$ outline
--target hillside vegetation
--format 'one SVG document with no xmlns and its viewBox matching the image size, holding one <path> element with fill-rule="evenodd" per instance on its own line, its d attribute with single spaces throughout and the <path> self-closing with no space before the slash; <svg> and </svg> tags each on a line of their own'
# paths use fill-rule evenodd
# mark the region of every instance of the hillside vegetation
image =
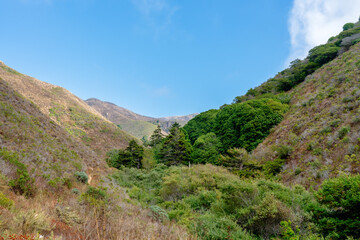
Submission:
<svg viewBox="0 0 360 240">
<path fill-rule="evenodd" d="M 0 78 L 0 239 L 107 239 L 164 239 L 194 239 L 184 229 L 168 221 L 164 222 L 153 217 L 151 211 L 143 209 L 130 202 L 126 193 L 112 181 L 105 177 L 109 172 L 103 160 L 92 150 L 76 137 L 42 112 L 39 107 L 11 88 L 10 84 Z"/>
<path fill-rule="evenodd" d="M 159 129 L 155 130 L 148 143 L 148 148 L 134 147 L 129 146 L 125 152 L 114 152 L 108 155 L 107 164 L 120 170 L 111 176 L 119 185 L 126 188 L 130 197 L 137 200 L 140 204 L 157 212 L 158 218 L 174 220 L 202 239 L 360 239 L 360 221 L 357 209 L 360 205 L 359 164 L 360 143 L 359 128 L 360 87 L 358 78 L 360 69 L 360 24 L 345 24 L 343 33 L 329 39 L 328 43 L 311 49 L 307 58 L 293 61 L 289 67 L 258 87 L 251 89 L 243 96 L 237 96 L 232 104 L 226 104 L 217 109 L 209 110 L 194 117 L 183 128 L 178 124 L 173 124 L 168 135 L 164 136 Z"/>
<path fill-rule="evenodd" d="M 0 77 L 10 85 L 15 90 L 38 106 L 41 112 L 52 119 L 55 122 L 64 128 L 67 132 L 87 145 L 101 157 L 105 157 L 106 152 L 113 148 L 124 148 L 133 137 L 123 131 L 106 119 L 94 109 L 90 107 L 83 101 L 71 93 L 66 89 L 49 84 L 19 73 L 0 62 Z"/>
<path fill-rule="evenodd" d="M 129 110 L 118 106 L 112 103 L 102 101 L 94 98 L 91 98 L 87 100 L 86 99 L 86 103 L 102 114 L 103 117 L 114 123 L 123 130 L 128 133 L 140 139 L 147 140 L 159 124 L 164 134 L 168 134 L 170 129 L 172 125 L 176 122 L 183 126 L 191 119 L 197 114 L 192 114 L 184 116 L 176 116 L 161 118 L 154 118 L 141 115 L 133 112 Z"/>
<path fill-rule="evenodd" d="M 296 60 L 286 69 L 254 89 L 250 89 L 245 95 L 236 97 L 232 103 L 196 115 L 184 126 L 174 121 L 166 134 L 158 124 L 148 139 L 144 138 L 142 143 L 121 131 L 119 127 L 103 118 L 149 122 L 144 117 L 96 99 L 88 100 L 101 114 L 65 90 L 25 76 L 2 64 L 0 70 L 0 91 L 0 234 L 14 240 L 10 234 L 34 234 L 43 235 L 47 238 L 72 239 L 221 239 L 324 240 L 360 239 L 360 157 L 360 23 L 346 23 L 341 34 L 330 38 L 326 44 L 312 48 L 305 60 Z M 35 95 L 30 91 L 38 88 L 40 93 Z"/>
</svg>

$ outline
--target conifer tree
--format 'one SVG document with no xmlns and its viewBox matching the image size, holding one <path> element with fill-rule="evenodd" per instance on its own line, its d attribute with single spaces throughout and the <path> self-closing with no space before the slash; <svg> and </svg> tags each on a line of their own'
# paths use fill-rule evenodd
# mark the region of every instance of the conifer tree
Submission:
<svg viewBox="0 0 360 240">
<path fill-rule="evenodd" d="M 151 134 L 149 145 L 153 147 L 155 147 L 160 144 L 163 140 L 164 136 L 163 137 L 162 131 L 160 127 L 160 124 L 159 126 L 158 124 L 157 129 L 155 129 L 152 135 Z"/>
<path fill-rule="evenodd" d="M 170 134 L 165 138 L 159 150 L 158 157 L 160 163 L 163 163 L 168 166 L 174 165 L 187 164 L 190 162 L 192 149 L 191 145 L 188 139 L 187 139 L 185 130 L 181 129 L 179 124 L 175 122 L 172 126 L 170 130 Z"/>
<path fill-rule="evenodd" d="M 131 164 L 129 164 L 133 167 L 137 167 L 139 170 L 142 166 L 142 164 L 141 160 L 143 159 L 144 153 L 144 149 L 140 144 L 139 146 L 135 140 L 131 140 L 129 143 L 129 145 L 126 149 L 127 152 L 129 153 L 130 157 Z"/>
</svg>

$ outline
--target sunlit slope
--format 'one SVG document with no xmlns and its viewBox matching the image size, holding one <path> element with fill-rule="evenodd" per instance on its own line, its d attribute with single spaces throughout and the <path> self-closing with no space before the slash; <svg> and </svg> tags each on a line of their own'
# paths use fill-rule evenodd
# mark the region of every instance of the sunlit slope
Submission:
<svg viewBox="0 0 360 240">
<path fill-rule="evenodd" d="M 277 159 L 279 149 L 287 149 L 289 156 L 280 174 L 282 181 L 300 183 L 308 186 L 318 183 L 327 178 L 336 176 L 342 173 L 359 173 L 360 169 L 360 86 L 360 45 L 356 44 L 343 54 L 319 69 L 291 91 L 292 99 L 290 103 L 290 109 L 280 124 L 274 128 L 272 132 L 254 152 L 254 156 L 261 162 Z"/>
<path fill-rule="evenodd" d="M 104 157 L 107 151 L 114 148 L 122 148 L 126 147 L 128 142 L 132 137 L 120 129 L 115 125 L 109 121 L 79 98 L 74 95 L 64 88 L 52 85 L 22 74 L 8 67 L 0 62 L 0 77 L 6 81 L 9 85 L 28 99 L 38 106 L 42 113 L 48 116 L 54 121 L 65 129 L 72 136 L 80 140 L 86 145 L 99 154 L 99 156 Z"/>
</svg>

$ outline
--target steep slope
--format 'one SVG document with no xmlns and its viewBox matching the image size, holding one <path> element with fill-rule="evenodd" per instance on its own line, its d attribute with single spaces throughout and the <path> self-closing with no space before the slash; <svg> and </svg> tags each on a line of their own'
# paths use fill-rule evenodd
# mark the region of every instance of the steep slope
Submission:
<svg viewBox="0 0 360 240">
<path fill-rule="evenodd" d="M 100 113 L 101 115 L 117 125 L 123 130 L 127 132 L 140 139 L 145 136 L 149 138 L 157 126 L 149 121 L 152 121 L 153 119 L 149 117 L 143 116 L 109 102 L 105 102 L 94 98 L 92 98 L 85 101 L 88 105 L 92 107 Z"/>
<path fill-rule="evenodd" d="M 61 239 L 65 240 L 78 239 L 146 239 L 150 238 L 155 239 L 193 239 L 190 235 L 183 229 L 170 222 L 164 223 L 154 220 L 148 211 L 131 204 L 123 189 L 116 186 L 105 177 L 103 162 L 91 149 L 78 141 L 66 131 L 47 116 L 41 112 L 39 108 L 9 86 L 10 85 L 0 78 L 0 239 L 26 239 L 20 236 L 41 234 L 46 239 Z M 92 175 L 97 169 L 100 174 L 102 188 L 90 187 L 75 180 L 74 174 L 78 171 L 86 171 Z M 97 197 L 89 194 L 90 190 L 99 192 L 101 190 L 100 194 L 106 194 L 106 202 L 101 202 Z M 98 206 L 103 206 L 98 214 Z"/>
<path fill-rule="evenodd" d="M 359 87 L 360 63 L 360 45 L 356 44 L 343 54 L 319 69 L 313 74 L 307 77 L 305 81 L 291 91 L 292 99 L 290 104 L 291 108 L 282 121 L 254 152 L 254 156 L 261 162 L 275 159 L 279 154 L 279 147 L 288 151 L 289 156 L 279 176 L 286 182 L 299 183 L 307 186 L 316 185 L 325 179 L 336 176 L 342 172 L 349 173 L 360 173 L 360 148 L 359 144 L 360 138 L 360 91 Z"/>
<path fill-rule="evenodd" d="M 112 103 L 99 100 L 95 98 L 91 98 L 85 101 L 85 102 L 96 110 L 100 113 L 106 118 L 110 121 L 121 127 L 125 131 L 140 139 L 145 136 L 145 137 L 149 137 L 153 132 L 159 124 L 162 129 L 167 134 L 169 130 L 173 123 L 177 122 L 181 125 L 184 125 L 197 114 L 192 114 L 184 116 L 178 116 L 159 118 L 154 118 L 141 115 L 133 112 L 129 110 L 118 106 Z"/>
<path fill-rule="evenodd" d="M 132 137 L 117 127 L 88 105 L 83 101 L 65 89 L 48 83 L 43 82 L 28 76 L 22 74 L 6 66 L 4 63 L 0 62 L 0 77 L 11 85 L 10 86 L 37 105 L 43 114 L 50 116 L 50 118 L 65 129 L 70 134 L 80 140 L 86 145 L 99 154 L 100 157 L 104 157 L 107 151 L 114 148 L 122 148 L 126 146 L 128 142 Z"/>
<path fill-rule="evenodd" d="M 25 165 L 26 169 L 31 171 L 31 175 L 35 177 L 47 180 L 55 179 L 60 177 L 65 178 L 67 173 L 71 174 L 76 171 L 87 171 L 89 167 L 92 169 L 102 166 L 103 163 L 99 160 L 97 155 L 89 148 L 80 143 L 61 127 L 41 112 L 38 107 L 31 103 L 18 93 L 13 90 L 7 83 L 0 78 L 0 158 L 5 161 L 0 161 L 0 165 L 1 173 L 10 177 L 15 175 L 17 161 Z"/>
</svg>

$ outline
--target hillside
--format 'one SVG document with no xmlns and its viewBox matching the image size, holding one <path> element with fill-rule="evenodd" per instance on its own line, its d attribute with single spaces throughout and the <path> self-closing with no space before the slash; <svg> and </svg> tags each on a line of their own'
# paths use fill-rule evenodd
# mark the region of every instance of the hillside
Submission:
<svg viewBox="0 0 360 240">
<path fill-rule="evenodd" d="M 156 128 L 158 123 L 164 132 L 164 133 L 168 133 L 170 128 L 173 123 L 177 122 L 182 126 L 186 124 L 189 120 L 193 118 L 197 114 L 192 114 L 184 116 L 178 116 L 159 118 L 154 118 L 141 115 L 133 112 L 127 109 L 118 106 L 112 103 L 99 100 L 95 98 L 90 98 L 85 101 L 88 105 L 92 107 L 100 113 L 105 118 L 119 126 L 123 130 L 140 139 L 145 136 L 145 137 L 149 138 Z"/>
<path fill-rule="evenodd" d="M 325 179 L 336 176 L 340 173 L 360 173 L 359 159 L 360 153 L 359 143 L 360 137 L 359 133 L 360 127 L 360 114 L 359 110 L 360 102 L 359 77 L 360 71 L 360 44 L 355 44 L 350 50 L 324 66 L 311 75 L 307 77 L 305 81 L 290 92 L 292 99 L 290 103 L 291 108 L 282 121 L 254 152 L 254 156 L 261 161 L 273 160 L 277 157 L 274 149 L 278 146 L 289 146 L 291 152 L 283 169 L 280 174 L 282 181 L 302 184 L 308 186 L 317 185 Z"/>
<path fill-rule="evenodd" d="M 95 168 L 103 165 L 96 155 L 91 149 L 76 141 L 71 135 L 40 111 L 38 107 L 31 103 L 14 90 L 4 81 L 0 77 L 0 134 L 1 156 L 3 157 L 13 152 L 17 159 L 24 164 L 28 169 L 32 171 L 32 175 L 49 180 L 61 177 L 66 177 L 66 173 L 70 173 L 76 171 L 86 171 L 90 168 Z M 4 161 L 0 161 L 2 174 L 13 176 L 16 170 L 13 165 L 15 163 Z"/>
<path fill-rule="evenodd" d="M 104 165 L 105 161 L 76 137 L 42 112 L 40 108 L 12 88 L 9 83 L 0 78 L 0 239 L 60 239 L 64 240 L 83 239 L 149 239 L 194 239 L 184 229 L 170 222 L 164 222 L 154 219 L 151 212 L 133 204 L 123 189 L 116 186 L 106 175 L 111 171 Z"/>
<path fill-rule="evenodd" d="M 83 142 L 87 146 L 88 146 L 102 157 L 105 157 L 106 152 L 114 148 L 122 148 L 126 147 L 128 142 L 132 137 L 107 120 L 100 114 L 92 108 L 88 106 L 85 102 L 74 95 L 64 88 L 40 81 L 36 79 L 22 74 L 8 67 L 4 63 L 0 62 L 0 77 L 7 82 L 10 86 L 39 107 L 40 111 L 65 129 L 70 134 Z"/>
</svg>

